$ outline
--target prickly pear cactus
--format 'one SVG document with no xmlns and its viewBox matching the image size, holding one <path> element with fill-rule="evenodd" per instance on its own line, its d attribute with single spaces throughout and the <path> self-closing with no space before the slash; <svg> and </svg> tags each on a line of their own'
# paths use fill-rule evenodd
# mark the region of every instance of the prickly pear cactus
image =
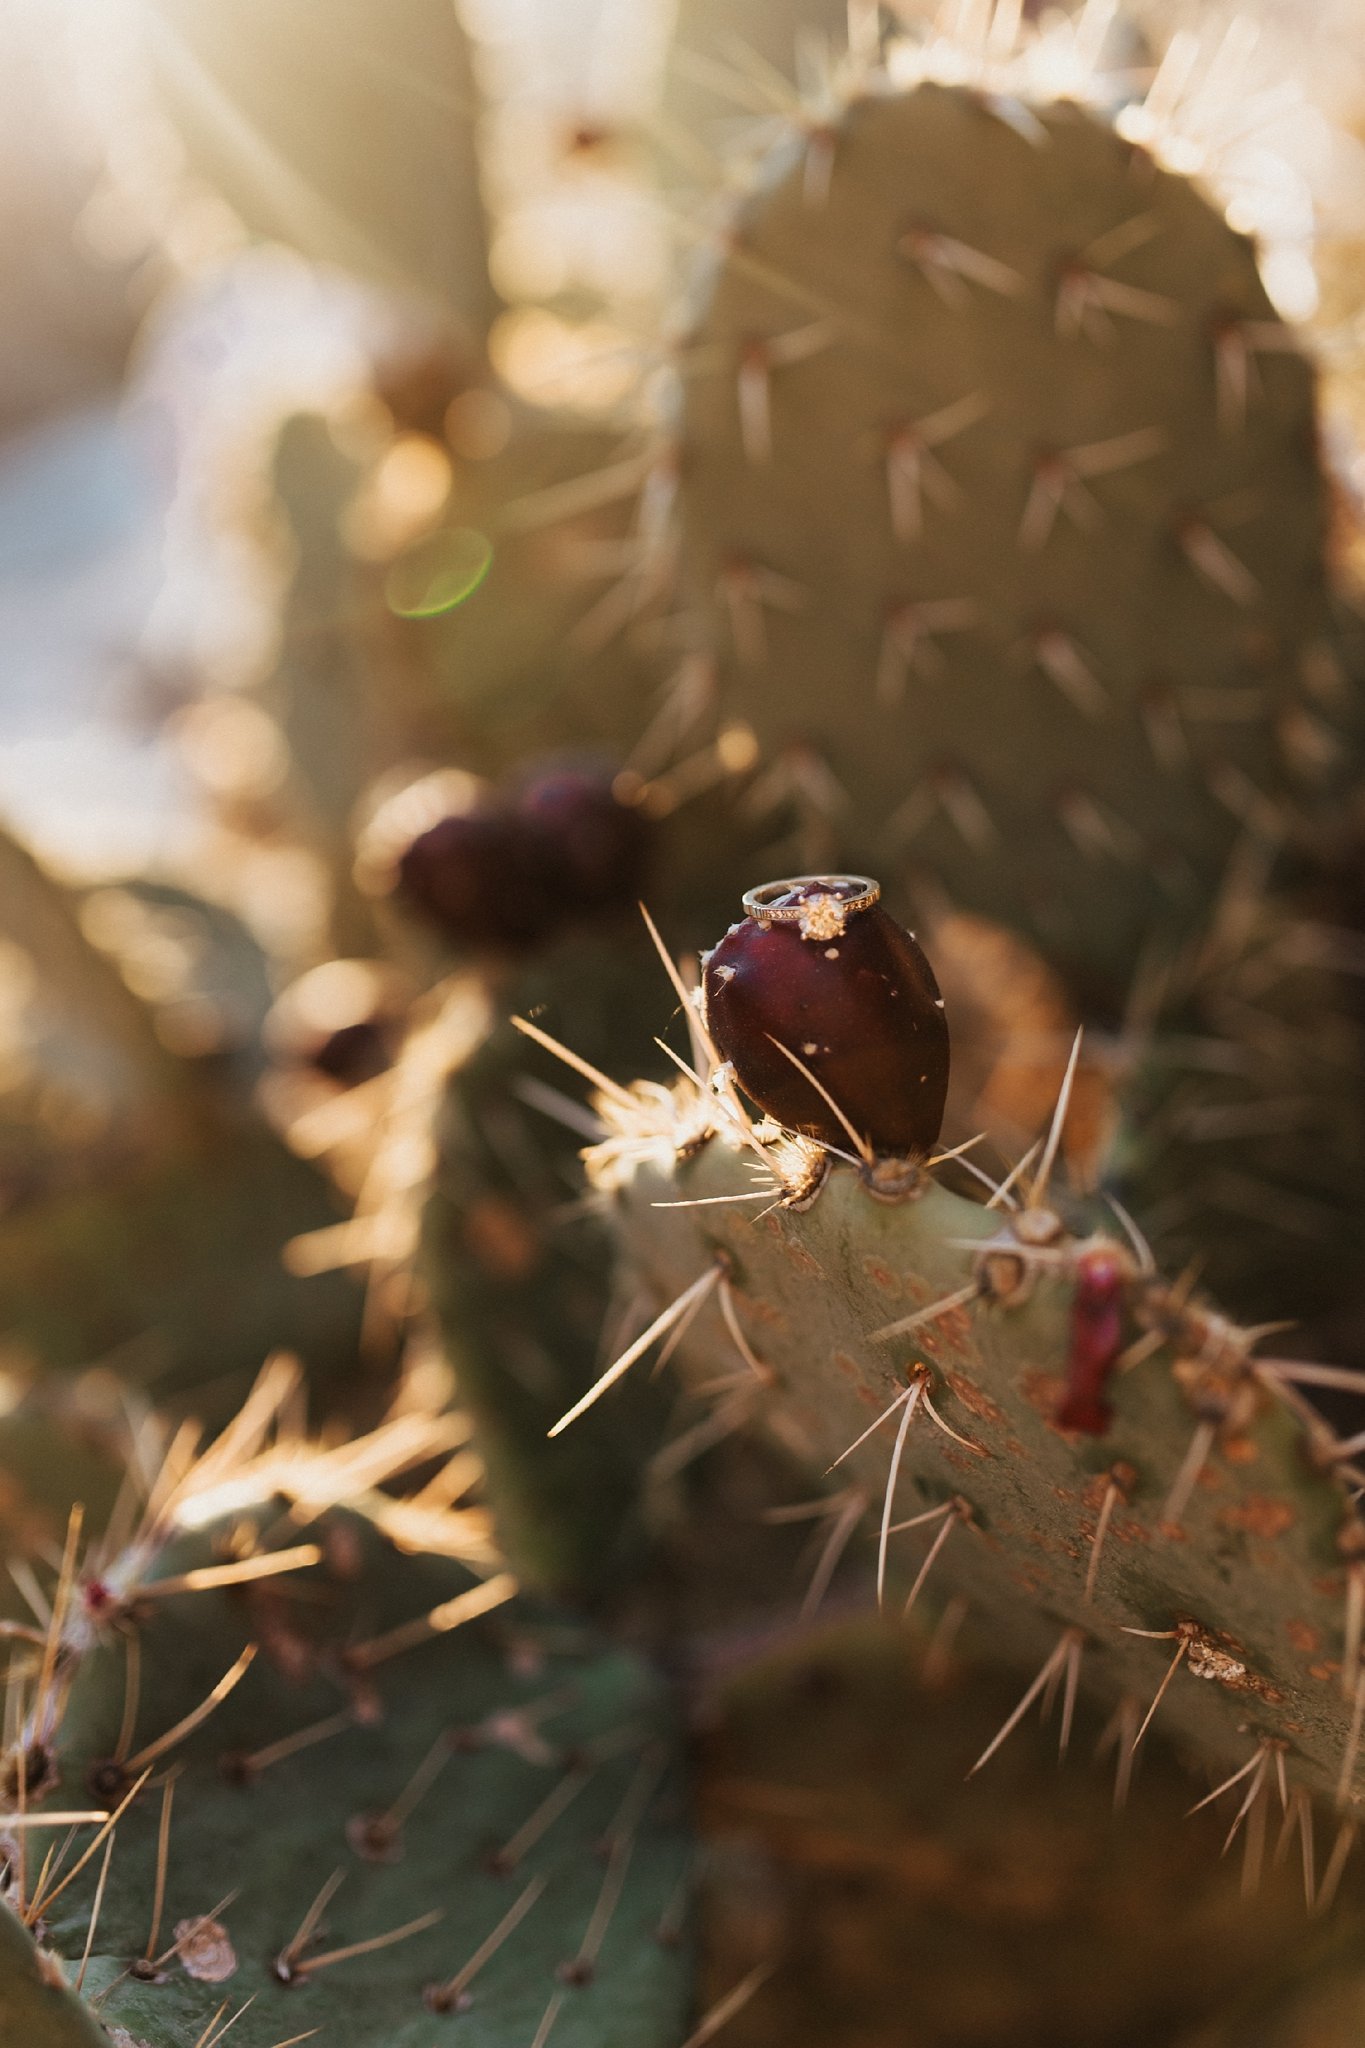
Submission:
<svg viewBox="0 0 1365 2048">
<path fill-rule="evenodd" d="M 31 1816 L 87 1809 L 62 1856 L 44 1864 L 48 1825 L 15 1823 L 5 1841 L 10 1904 L 54 1955 L 18 1972 L 11 1997 L 52 2003 L 52 2041 L 88 2039 L 91 2025 L 42 1986 L 68 1981 L 116 2040 L 179 2048 L 227 2023 L 254 2048 L 334 2027 L 358 2043 L 429 2043 L 434 2028 L 467 2011 L 480 2039 L 644 2042 L 670 2048 L 685 2020 L 689 1851 L 671 1705 L 658 1678 L 634 1655 L 605 1647 L 570 1616 L 519 1601 L 477 1509 L 449 1505 L 470 1482 L 458 1419 L 397 1415 L 372 1437 L 321 1452 L 271 1428 L 271 1413 L 293 1384 L 274 1367 L 234 1425 L 176 1485 L 174 1463 L 132 1540 L 106 1538 L 56 1584 L 53 1624 L 10 1675 L 5 1803 Z M 433 1488 L 399 1499 L 376 1488 L 407 1462 L 455 1453 Z"/>
<path fill-rule="evenodd" d="M 654 677 L 647 658 L 618 639 L 604 649 L 584 621 L 605 579 L 596 559 L 621 549 L 642 464 L 613 431 L 510 404 L 495 388 L 472 392 L 504 424 L 485 447 L 454 452 L 439 435 L 378 432 L 364 451 L 339 447 L 327 421 L 308 414 L 285 421 L 274 450 L 273 481 L 298 560 L 282 611 L 279 659 L 258 694 L 283 739 L 289 771 L 263 824 L 303 844 L 323 864 L 331 905 L 328 941 L 344 952 L 369 952 L 375 943 L 373 906 L 354 885 L 355 838 L 375 807 L 370 792 L 433 761 L 454 761 L 474 773 L 498 775 L 530 757 L 571 749 L 623 761 L 646 719 L 640 704 Z M 404 462 L 415 452 L 426 473 L 444 481 L 417 532 L 362 533 L 365 506 L 392 494 L 402 506 Z M 621 472 L 602 502 L 598 469 Z"/>
<path fill-rule="evenodd" d="M 741 204 L 709 268 L 682 363 L 678 425 L 682 572 L 717 666 L 717 703 L 758 732 L 769 790 L 805 817 L 806 867 L 839 856 L 877 871 L 900 859 L 930 874 L 960 906 L 1036 933 L 1088 991 L 1124 989 L 1136 953 L 1154 934 L 1198 930 L 1233 842 L 1246 831 L 1273 845 L 1334 787 L 1343 769 L 1326 565 L 1327 489 L 1319 462 L 1312 368 L 1265 295 L 1253 246 L 1206 197 L 1077 103 L 1034 104 L 964 87 L 928 83 L 854 99 L 836 123 L 794 134 Z"/>
<path fill-rule="evenodd" d="M 836 1150 L 746 1116 L 729 1063 L 678 1084 L 669 1102 L 646 1087 L 597 1097 L 610 1136 L 587 1154 L 589 1181 L 608 1202 L 632 1287 L 644 1290 L 653 1318 L 579 1407 L 599 1398 L 660 1339 L 703 1401 L 734 1401 L 733 1423 L 770 1434 L 808 1470 L 817 1512 L 846 1540 L 861 1517 L 876 1531 L 878 1598 L 909 1609 L 927 1585 L 961 1598 L 985 1622 L 989 1646 L 1030 1674 L 1020 1713 L 1045 1694 L 1095 1688 L 1117 1706 L 1124 1744 L 1134 1751 L 1159 1703 L 1164 1730 L 1258 1798 L 1280 1772 L 1297 1802 L 1355 1797 L 1365 1685 L 1361 1672 L 1362 1533 L 1349 1478 L 1355 1443 L 1338 1443 L 1296 1391 L 1300 1382 L 1357 1386 L 1353 1373 L 1295 1366 L 1258 1355 L 1264 1333 L 1239 1327 L 1193 1293 L 1192 1279 L 1165 1281 L 1121 1210 L 1051 1195 L 1064 1099 L 1047 1146 L 985 1199 L 953 1192 L 954 1165 L 881 1157 L 859 1135 L 860 1105 L 846 1103 L 848 1146 Z"/>
<path fill-rule="evenodd" d="M 1277 1947 L 1292 1848 L 1310 1909 L 1351 1888 L 1365 1726 L 1365 1473 L 1299 1390 L 1362 1391 L 1352 1372 L 1277 1360 L 1269 1320 L 1351 1272 L 1359 1177 L 1341 952 L 1301 915 L 1351 767 L 1311 366 L 1218 205 L 1083 105 L 875 71 L 878 9 L 849 11 L 862 45 L 839 70 L 807 40 L 798 94 L 777 74 L 830 1 L 685 6 L 664 118 L 732 93 L 747 134 L 705 115 L 718 149 L 791 130 L 740 203 L 631 429 L 543 414 L 492 385 L 481 350 L 490 318 L 461 29 L 443 0 L 358 8 L 245 9 L 281 62 L 245 78 L 221 8 L 153 0 L 160 74 L 200 165 L 254 225 L 435 293 L 435 344 L 395 353 L 345 415 L 286 424 L 273 479 L 296 554 L 275 675 L 246 682 L 274 773 L 225 793 L 222 831 L 307 849 L 318 912 L 287 972 L 334 948 L 372 970 L 364 1073 L 313 1066 L 284 1160 L 227 1095 L 195 1098 L 161 1179 L 16 1220 L 0 1265 L 0 1317 L 27 1370 L 153 1333 L 131 1371 L 224 1398 L 266 1324 L 365 1404 L 350 1291 L 321 1273 L 368 1263 L 363 1355 L 407 1368 L 396 1407 L 368 1439 L 305 1443 L 300 1376 L 279 1360 L 226 1435 L 186 1472 L 190 1431 L 139 1444 L 126 1489 L 101 1455 L 126 1402 L 103 1367 L 77 1388 L 105 1400 L 77 1466 L 54 1395 L 0 1419 L 6 1705 L 0 1755 L 0 2031 L 39 2048 L 281 2048 L 310 2037 L 400 2048 L 675 2048 L 687 2032 L 691 1852 L 674 1700 L 644 1659 L 518 1586 L 581 1591 L 699 1675 L 714 1924 L 695 2040 L 871 2042 L 886 2015 L 839 1998 L 840 1970 L 890 1992 L 885 2030 L 1088 2048 L 1202 2026 L 1258 1952 L 1287 1974 L 1255 2020 L 1268 2043 L 1351 2022 L 1359 1973 L 1312 1936 Z M 655 1042 L 657 972 L 629 900 L 642 891 L 675 946 L 714 939 L 752 874 L 842 860 L 885 874 L 940 924 L 977 918 L 978 1085 L 1028 1147 L 1079 1020 L 1098 1025 L 1050 1126 L 1011 1172 L 939 1133 L 947 1052 L 935 988 L 900 942 L 859 964 L 884 982 L 876 1026 L 806 976 L 726 1029 L 715 981 L 743 967 L 744 936 L 718 947 L 685 1056 Z M 529 760 L 569 748 L 610 754 L 600 789 L 650 825 L 653 861 L 508 946 L 495 861 L 482 940 L 427 931 L 353 859 L 378 776 L 452 763 L 507 822 Z M 718 1702 L 706 1678 L 772 1624 L 775 1544 L 810 1526 L 807 1622 L 848 1563 L 888 1618 L 872 1675 L 797 1651 Z M 1140 1766 L 1156 1792 L 1140 1823 L 1109 1826 L 1110 1784 L 1051 1764 L 1102 1729 L 1123 1796 Z M 114 988 L 125 1068 L 160 1090 L 157 1032 Z M 1269 1208 L 1312 1246 L 1292 1291 L 1254 1233 Z M 360 162 L 335 112 L 356 89 L 390 137 Z M 983 45 L 1012 42 L 1017 8 L 951 10 Z M 554 1068 L 547 1036 L 585 1056 L 592 1106 Z M 335 1145 L 346 1223 L 304 1165 Z M 884 1916 L 865 1909 L 869 1869 L 895 1872 Z M 932 1027 L 906 1043 L 898 1015 L 912 988 Z M 1021 960 L 1038 982 L 1031 1008 L 1000 986 Z M 423 1405 L 453 1367 L 461 1414 Z M 1187 1792 L 1161 1738 L 1207 1774 Z M 1205 1853 L 1240 1836 L 1240 1878 Z"/>
</svg>

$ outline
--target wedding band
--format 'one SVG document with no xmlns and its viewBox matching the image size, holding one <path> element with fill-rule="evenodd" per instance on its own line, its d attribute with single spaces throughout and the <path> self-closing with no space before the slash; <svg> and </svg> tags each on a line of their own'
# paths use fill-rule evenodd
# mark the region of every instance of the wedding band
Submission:
<svg viewBox="0 0 1365 2048">
<path fill-rule="evenodd" d="M 837 900 L 841 918 L 868 909 L 880 899 L 880 884 L 866 876 L 814 874 L 787 878 L 759 886 L 744 893 L 742 902 L 745 912 L 759 924 L 786 922 L 802 923 L 810 919 L 810 901 L 784 904 L 780 898 L 805 886 L 816 885 Z"/>
</svg>

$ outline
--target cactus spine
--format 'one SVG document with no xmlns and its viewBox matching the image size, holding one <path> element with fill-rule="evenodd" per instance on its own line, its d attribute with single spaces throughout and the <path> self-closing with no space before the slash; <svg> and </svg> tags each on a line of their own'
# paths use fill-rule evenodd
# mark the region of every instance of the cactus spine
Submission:
<svg viewBox="0 0 1365 2048">
<path fill-rule="evenodd" d="M 1036 934 L 1092 988 L 1120 982 L 1153 930 L 1196 930 L 1239 832 L 1274 841 L 1301 828 L 1303 807 L 1341 775 L 1342 744 L 1317 695 L 1334 662 L 1325 562 L 1327 493 L 1318 453 L 1312 370 L 1260 284 L 1253 247 L 1202 194 L 1079 105 L 1004 105 L 973 89 L 929 84 L 853 99 L 822 147 L 800 134 L 771 159 L 711 262 L 685 354 L 678 425 L 683 571 L 719 670 L 718 702 L 753 725 L 775 774 L 782 761 L 824 859 L 908 861 L 932 874 L 960 905 Z"/>
<path fill-rule="evenodd" d="M 489 1540 L 486 1515 L 462 1500 L 475 1471 L 457 1417 L 395 1415 L 373 1436 L 324 1449 L 299 1438 L 280 1416 L 298 1376 L 277 1360 L 233 1426 L 186 1471 L 178 1451 L 132 1541 L 109 1532 L 81 1554 L 74 1521 L 47 1639 L 10 1673 L 5 1797 L 30 1814 L 88 1806 L 111 1819 L 76 1824 L 73 1848 L 51 1865 L 5 1841 L 10 1904 L 63 1960 L 18 1965 L 4 1995 L 49 2027 L 34 2043 L 105 2038 L 56 1988 L 68 1978 L 116 2035 L 158 2048 L 209 2038 L 226 2017 L 253 2048 L 333 2025 L 355 2042 L 429 2042 L 436 2015 L 475 2012 L 482 2039 L 526 2040 L 553 2007 L 566 2039 L 672 2043 L 682 2024 L 686 1947 L 666 1938 L 681 1909 L 688 1851 L 670 1700 L 641 1660 L 596 1642 L 576 1618 L 522 1603 Z M 399 1496 L 381 1488 L 416 1459 L 444 1461 L 436 1486 Z M 8 1910 L 0 1934 L 21 1941 Z"/>
</svg>

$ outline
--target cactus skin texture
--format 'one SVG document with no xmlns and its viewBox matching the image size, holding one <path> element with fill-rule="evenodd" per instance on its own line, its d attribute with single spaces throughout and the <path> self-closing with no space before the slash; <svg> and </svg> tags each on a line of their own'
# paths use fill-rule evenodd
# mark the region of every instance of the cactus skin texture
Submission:
<svg viewBox="0 0 1365 2048">
<path fill-rule="evenodd" d="M 525 1581 L 558 1592 L 599 1590 L 638 1566 L 640 1473 L 662 1430 L 659 1390 L 627 1386 L 618 1415 L 601 1409 L 583 1420 L 583 1440 L 546 1441 L 549 1428 L 597 1377 L 615 1326 L 612 1240 L 589 1205 L 570 1220 L 564 1212 L 581 1180 L 582 1110 L 572 1127 L 563 1123 L 565 1077 L 560 1061 L 501 1022 L 450 1073 L 431 1117 L 437 1159 L 422 1213 L 420 1269 L 464 1405 L 475 1419 L 496 1500 L 502 1540 Z M 661 1084 L 674 1072 L 653 1036 L 659 1021 L 640 992 L 658 984 L 658 959 L 640 920 L 626 915 L 617 930 L 581 931 L 502 977 L 491 991 L 506 1014 L 530 1020 L 558 1042 L 583 1050 L 601 1072 L 650 1074 Z M 733 858 L 743 845 L 724 790 L 714 790 L 661 820 L 651 903 L 668 928 L 695 946 L 721 923 L 731 899 Z"/>
<path fill-rule="evenodd" d="M 1327 488 L 1317 454 L 1313 373 L 1260 285 L 1253 247 L 1190 182 L 1157 167 L 1097 116 L 1071 103 L 1000 112 L 970 89 L 925 83 L 907 92 L 854 100 L 833 130 L 826 189 L 810 191 L 810 136 L 794 137 L 740 207 L 698 302 L 677 424 L 683 571 L 719 666 L 718 703 L 756 729 L 775 786 L 785 752 L 790 794 L 806 801 L 809 865 L 839 857 L 855 866 L 909 859 L 966 908 L 1038 935 L 1088 990 L 1121 988 L 1152 931 L 1198 930 L 1231 846 L 1244 829 L 1271 842 L 1294 829 L 1299 802 L 1322 803 L 1345 764 L 1318 693 L 1338 682 L 1326 581 Z M 1241 403 L 1234 372 L 1252 359 L 1258 388 Z"/>
<path fill-rule="evenodd" d="M 312 1565 L 240 1586 L 157 1591 L 157 1585 L 236 1556 L 289 1505 L 291 1457 L 273 1467 L 284 1493 L 167 1539 L 153 1554 L 82 1567 L 66 1612 L 55 1728 L 43 1717 L 59 1777 L 42 1791 L 47 1805 L 114 1804 L 149 1774 L 114 1829 L 111 1864 L 82 1986 L 106 2026 L 144 2048 L 181 2048 L 242 2007 L 234 2032 L 252 2048 L 267 2048 L 316 2027 L 363 2048 L 423 2048 L 457 2019 L 479 2042 L 528 2042 L 555 2003 L 554 2038 L 572 2044 L 673 2044 L 684 2030 L 688 1953 L 682 1905 L 689 1854 L 673 1707 L 657 1676 L 633 1654 L 602 1645 L 575 1617 L 523 1601 L 478 1532 L 479 1515 L 445 1517 L 448 1555 L 413 1554 L 435 1524 L 383 1494 L 301 1516 L 319 1554 Z M 26 1904 L 71 1978 L 85 1948 L 100 1857 L 46 1904 L 30 1852 Z M 168 1951 L 195 1916 L 213 1914 L 231 1946 L 201 1964 L 190 1941 L 153 1970 L 131 1970 L 160 1911 L 153 1954 Z M 260 1652 L 216 1707 L 160 1752 L 156 1740 L 196 1710 L 251 1643 Z M 5 2034 L 6 2042 L 87 2041 L 90 2025 L 55 2004 L 52 2034 Z M 341 1873 L 316 1934 L 279 1964 L 315 1895 Z M 502 1940 L 463 1985 L 441 1992 L 510 1913 Z M 413 1924 L 406 1937 L 329 1965 L 322 1955 Z M 421 1618 L 454 1598 L 473 1605 L 468 1617 L 425 1628 Z M 163 1910 L 155 1903 L 162 1826 L 167 1828 Z M 17 1695 L 36 1737 L 31 1675 Z M 202 1467 L 206 1493 L 232 1466 Z M 40 1995 L 21 1970 L 12 1997 Z M 127 1691 L 131 1669 L 141 1674 L 133 1708 Z"/>
<path fill-rule="evenodd" d="M 109 2048 L 109 2035 L 76 1996 L 65 1988 L 62 1966 L 38 1950 L 14 1914 L 5 1906 L 0 1904 L 0 2040 L 33 2048 Z"/>
<path fill-rule="evenodd" d="M 961 1592 L 988 1624 L 988 1647 L 1020 1668 L 1127 1701 L 1139 1721 L 1169 1671 L 1159 1724 L 1185 1750 L 1223 1769 L 1282 1752 L 1298 1797 L 1347 1798 L 1357 1782 L 1351 1601 L 1362 1532 L 1330 1436 L 1273 1368 L 1253 1359 L 1254 1338 L 1152 1272 L 1102 1207 L 1048 1206 L 1040 1185 L 1020 1208 L 985 1208 L 925 1174 L 897 1201 L 872 1176 L 758 1126 L 756 1149 L 743 1154 L 738 1124 L 715 1111 L 711 1137 L 698 1141 L 708 1112 L 684 1083 L 676 1109 L 676 1151 L 655 1103 L 608 1114 L 616 1134 L 588 1157 L 590 1178 L 614 1199 L 614 1224 L 630 1270 L 660 1309 L 700 1281 L 708 1291 L 676 1352 L 683 1377 L 702 1387 L 741 1367 L 732 1319 L 757 1363 L 749 1420 L 801 1456 L 819 1489 L 862 1499 L 881 1536 L 878 1573 L 898 1610 L 934 1543 L 934 1592 Z M 754 1218 L 755 1172 L 777 1206 Z"/>
</svg>

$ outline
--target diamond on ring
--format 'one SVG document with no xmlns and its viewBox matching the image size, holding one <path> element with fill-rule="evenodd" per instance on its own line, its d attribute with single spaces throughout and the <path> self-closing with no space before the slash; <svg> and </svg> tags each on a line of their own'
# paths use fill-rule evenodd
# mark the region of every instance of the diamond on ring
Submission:
<svg viewBox="0 0 1365 2048">
<path fill-rule="evenodd" d="M 804 939 L 816 941 L 835 939 L 843 933 L 849 917 L 874 905 L 880 897 L 880 885 L 866 876 L 816 874 L 787 878 L 746 891 L 742 899 L 745 912 L 759 924 L 796 922 Z M 806 888 L 815 892 L 794 903 L 782 899 Z"/>
</svg>

